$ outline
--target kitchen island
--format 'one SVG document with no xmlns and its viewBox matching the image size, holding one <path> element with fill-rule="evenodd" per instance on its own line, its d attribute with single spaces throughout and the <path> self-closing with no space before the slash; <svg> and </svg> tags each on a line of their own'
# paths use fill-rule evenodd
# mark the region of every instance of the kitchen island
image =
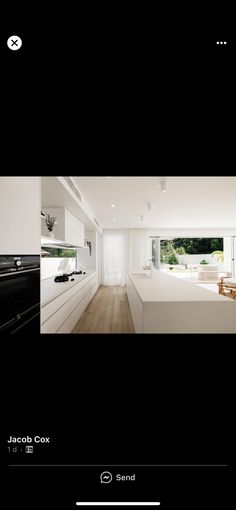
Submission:
<svg viewBox="0 0 236 510">
<path fill-rule="evenodd" d="M 150 279 L 145 272 L 135 273 L 128 271 L 126 278 L 127 294 L 135 330 L 136 333 L 236 333 L 236 301 L 230 299 L 208 290 L 179 279 L 160 271 L 154 271 L 153 275 Z"/>
</svg>

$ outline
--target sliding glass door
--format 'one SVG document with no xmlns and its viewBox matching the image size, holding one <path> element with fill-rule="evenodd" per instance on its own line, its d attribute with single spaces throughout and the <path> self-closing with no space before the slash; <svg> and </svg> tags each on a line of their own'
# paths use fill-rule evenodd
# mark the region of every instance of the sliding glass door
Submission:
<svg viewBox="0 0 236 510">
<path fill-rule="evenodd" d="M 231 236 L 215 238 L 204 237 L 198 238 L 183 237 L 179 238 L 170 237 L 150 236 L 148 246 L 148 259 L 152 261 L 154 269 L 162 270 L 167 268 L 167 266 L 184 266 L 181 268 L 196 267 L 200 264 L 218 265 L 221 271 L 227 273 L 228 276 L 236 276 L 236 237 Z"/>
</svg>

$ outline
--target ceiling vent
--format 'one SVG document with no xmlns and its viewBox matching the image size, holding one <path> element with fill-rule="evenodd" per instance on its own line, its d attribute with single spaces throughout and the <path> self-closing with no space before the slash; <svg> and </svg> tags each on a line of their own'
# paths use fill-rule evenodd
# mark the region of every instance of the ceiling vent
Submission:
<svg viewBox="0 0 236 510">
<path fill-rule="evenodd" d="M 100 225 L 97 219 L 95 218 L 94 217 L 94 221 L 99 228 L 100 228 Z"/>
<path fill-rule="evenodd" d="M 69 186 L 78 198 L 80 201 L 81 203 L 82 198 L 80 193 L 79 192 L 77 188 L 73 182 L 70 177 L 63 177 L 66 181 Z"/>
</svg>

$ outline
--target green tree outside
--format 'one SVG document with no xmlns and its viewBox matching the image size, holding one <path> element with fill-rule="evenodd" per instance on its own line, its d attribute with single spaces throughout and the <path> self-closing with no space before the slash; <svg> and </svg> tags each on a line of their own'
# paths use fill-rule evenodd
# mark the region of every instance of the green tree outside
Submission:
<svg viewBox="0 0 236 510">
<path fill-rule="evenodd" d="M 182 247 L 184 248 L 187 254 L 210 254 L 214 251 L 223 251 L 223 238 L 212 238 L 214 239 L 206 238 L 175 238 L 172 242 L 175 249 Z"/>
<path fill-rule="evenodd" d="M 161 253 L 160 255 L 161 263 L 173 264 L 177 264 L 181 263 L 183 254 L 214 254 L 221 262 L 223 251 L 223 238 L 212 238 L 214 239 L 206 238 L 176 238 L 172 240 L 161 240 Z"/>
</svg>

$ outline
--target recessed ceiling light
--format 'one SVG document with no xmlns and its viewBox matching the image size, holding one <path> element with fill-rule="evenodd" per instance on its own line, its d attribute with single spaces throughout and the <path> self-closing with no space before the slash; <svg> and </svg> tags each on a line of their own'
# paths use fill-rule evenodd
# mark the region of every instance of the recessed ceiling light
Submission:
<svg viewBox="0 0 236 510">
<path fill-rule="evenodd" d="M 115 204 L 112 204 L 110 205 L 112 209 L 113 208 L 115 207 Z"/>
<path fill-rule="evenodd" d="M 113 221 L 116 221 L 116 218 L 112 218 Z"/>
</svg>

